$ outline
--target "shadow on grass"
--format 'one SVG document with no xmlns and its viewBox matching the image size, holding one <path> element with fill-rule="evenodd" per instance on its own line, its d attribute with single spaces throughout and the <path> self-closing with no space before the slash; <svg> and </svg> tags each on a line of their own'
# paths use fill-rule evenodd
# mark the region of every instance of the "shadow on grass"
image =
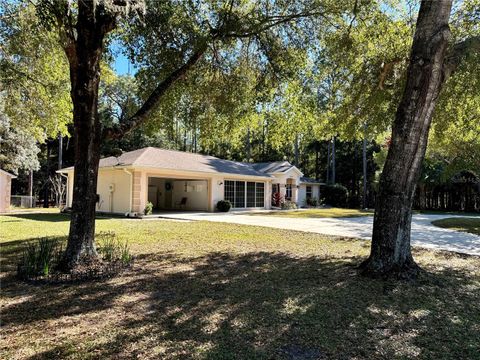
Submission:
<svg viewBox="0 0 480 360">
<path fill-rule="evenodd" d="M 14 214 L 2 215 L 3 218 L 7 218 L 9 220 L 4 220 L 1 222 L 19 222 L 23 220 L 37 221 L 44 222 L 66 222 L 70 221 L 70 213 L 24 213 L 26 214 L 19 213 Z M 96 216 L 97 219 L 125 219 L 126 217 L 122 215 L 99 213 Z"/>
<path fill-rule="evenodd" d="M 6 329 L 50 322 L 71 317 L 77 319 L 71 327 L 85 327 L 81 334 L 97 331 L 98 342 L 75 336 L 75 344 L 50 338 L 51 347 L 30 359 L 65 358 L 79 356 L 78 343 L 86 342 L 81 350 L 98 358 L 193 358 L 216 359 L 343 359 L 408 358 L 415 357 L 430 358 L 475 357 L 480 349 L 478 333 L 479 313 L 478 280 L 471 274 L 448 270 L 425 275 L 416 283 L 387 283 L 358 277 L 355 268 L 361 259 L 354 257 L 335 258 L 299 257 L 279 253 L 254 252 L 245 254 L 213 253 L 193 258 L 184 258 L 174 253 L 139 255 L 134 269 L 114 280 L 70 286 L 56 286 L 36 287 L 9 282 L 3 285 L 2 293 L 6 299 L 28 294 L 24 301 L 4 306 L 2 320 Z M 86 318 L 101 313 L 101 329 L 94 329 Z M 68 327 L 68 320 L 56 326 Z"/>
</svg>

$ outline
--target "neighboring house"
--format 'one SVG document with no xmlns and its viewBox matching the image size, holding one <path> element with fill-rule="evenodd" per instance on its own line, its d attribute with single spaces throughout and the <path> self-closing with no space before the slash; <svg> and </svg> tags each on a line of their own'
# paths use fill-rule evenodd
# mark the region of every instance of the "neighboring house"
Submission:
<svg viewBox="0 0 480 360">
<path fill-rule="evenodd" d="M 5 171 L 0 169 L 0 213 L 3 213 L 9 211 L 10 207 L 11 189 L 11 180 L 17 177 Z"/>
<path fill-rule="evenodd" d="M 320 183 L 311 179 L 305 178 L 299 169 L 287 162 L 259 163 L 246 163 L 223 160 L 212 156 L 149 147 L 122 154 L 118 157 L 108 157 L 100 160 L 97 190 L 99 197 L 97 211 L 116 213 L 142 213 L 147 202 L 151 202 L 156 210 L 187 210 L 214 211 L 217 202 L 221 200 L 229 200 L 235 209 L 270 209 L 272 205 L 272 193 L 279 192 L 287 199 L 295 202 L 300 206 L 305 206 L 307 197 L 319 198 Z M 67 187 L 67 207 L 71 207 L 73 188 L 73 166 L 57 171 L 68 176 Z"/>
</svg>

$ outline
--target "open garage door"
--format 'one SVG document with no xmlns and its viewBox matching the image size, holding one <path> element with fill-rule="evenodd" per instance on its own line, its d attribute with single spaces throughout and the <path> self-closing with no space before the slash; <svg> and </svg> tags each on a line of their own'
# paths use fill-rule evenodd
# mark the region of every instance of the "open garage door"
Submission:
<svg viewBox="0 0 480 360">
<path fill-rule="evenodd" d="M 154 211 L 171 210 L 185 210 L 208 211 L 208 180 L 188 179 L 174 179 L 155 177 L 149 177 L 148 184 L 148 200 L 154 205 Z"/>
</svg>

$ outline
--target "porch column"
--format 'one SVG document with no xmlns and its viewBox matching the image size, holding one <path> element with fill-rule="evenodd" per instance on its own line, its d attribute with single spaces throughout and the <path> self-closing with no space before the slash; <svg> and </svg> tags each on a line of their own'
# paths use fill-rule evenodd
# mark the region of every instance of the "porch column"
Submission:
<svg viewBox="0 0 480 360">
<path fill-rule="evenodd" d="M 142 189 L 142 172 L 138 171 L 135 171 L 133 175 L 133 185 L 132 198 L 133 196 L 132 203 L 132 211 L 141 213 L 144 210 L 145 204 L 144 204 L 142 209 L 142 195 L 141 197 Z"/>
</svg>

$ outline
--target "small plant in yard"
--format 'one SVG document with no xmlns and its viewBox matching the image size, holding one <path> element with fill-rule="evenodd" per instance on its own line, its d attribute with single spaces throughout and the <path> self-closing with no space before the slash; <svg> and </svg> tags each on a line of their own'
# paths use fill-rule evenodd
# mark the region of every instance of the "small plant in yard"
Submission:
<svg viewBox="0 0 480 360">
<path fill-rule="evenodd" d="M 231 209 L 232 205 L 230 201 L 226 200 L 222 200 L 218 201 L 216 206 L 218 211 L 223 212 L 227 212 Z"/>
<path fill-rule="evenodd" d="M 119 261 L 125 265 L 130 264 L 134 257 L 130 254 L 130 247 L 127 241 L 123 242 L 117 238 L 117 235 L 112 231 L 108 231 L 104 232 L 100 232 L 97 236 L 97 241 L 99 245 L 98 251 L 104 261 L 111 262 Z"/>
<path fill-rule="evenodd" d="M 144 214 L 147 215 L 151 215 L 153 211 L 153 204 L 151 202 L 147 202 L 147 203 L 144 210 Z"/>
<path fill-rule="evenodd" d="M 318 205 L 318 199 L 316 198 L 307 198 L 306 201 L 307 206 L 313 207 L 317 207 Z"/>
<path fill-rule="evenodd" d="M 283 202 L 281 205 L 282 210 L 290 210 L 297 209 L 297 204 L 295 202 L 287 200 L 288 201 Z"/>
<path fill-rule="evenodd" d="M 49 276 L 59 263 L 62 253 L 62 249 L 61 240 L 56 238 L 50 238 L 44 237 L 32 242 L 28 242 L 23 252 L 21 260 L 18 266 L 18 276 L 25 278 L 29 278 L 39 276 Z"/>
<path fill-rule="evenodd" d="M 120 241 L 113 231 L 97 233 L 98 248 L 98 252 L 101 256 L 101 260 L 89 264 L 83 263 L 68 272 L 63 272 L 59 266 L 62 260 L 64 238 L 60 237 L 47 237 L 28 242 L 23 251 L 22 256 L 17 268 L 17 274 L 20 279 L 30 281 L 50 282 L 75 280 L 86 280 L 115 275 L 123 268 L 132 263 L 133 257 L 130 252 L 130 247 L 127 241 Z"/>
<path fill-rule="evenodd" d="M 281 193 L 280 192 L 276 192 L 273 194 L 272 203 L 273 203 L 272 205 L 276 207 L 282 207 L 282 205 L 285 201 L 285 199 Z"/>
</svg>

